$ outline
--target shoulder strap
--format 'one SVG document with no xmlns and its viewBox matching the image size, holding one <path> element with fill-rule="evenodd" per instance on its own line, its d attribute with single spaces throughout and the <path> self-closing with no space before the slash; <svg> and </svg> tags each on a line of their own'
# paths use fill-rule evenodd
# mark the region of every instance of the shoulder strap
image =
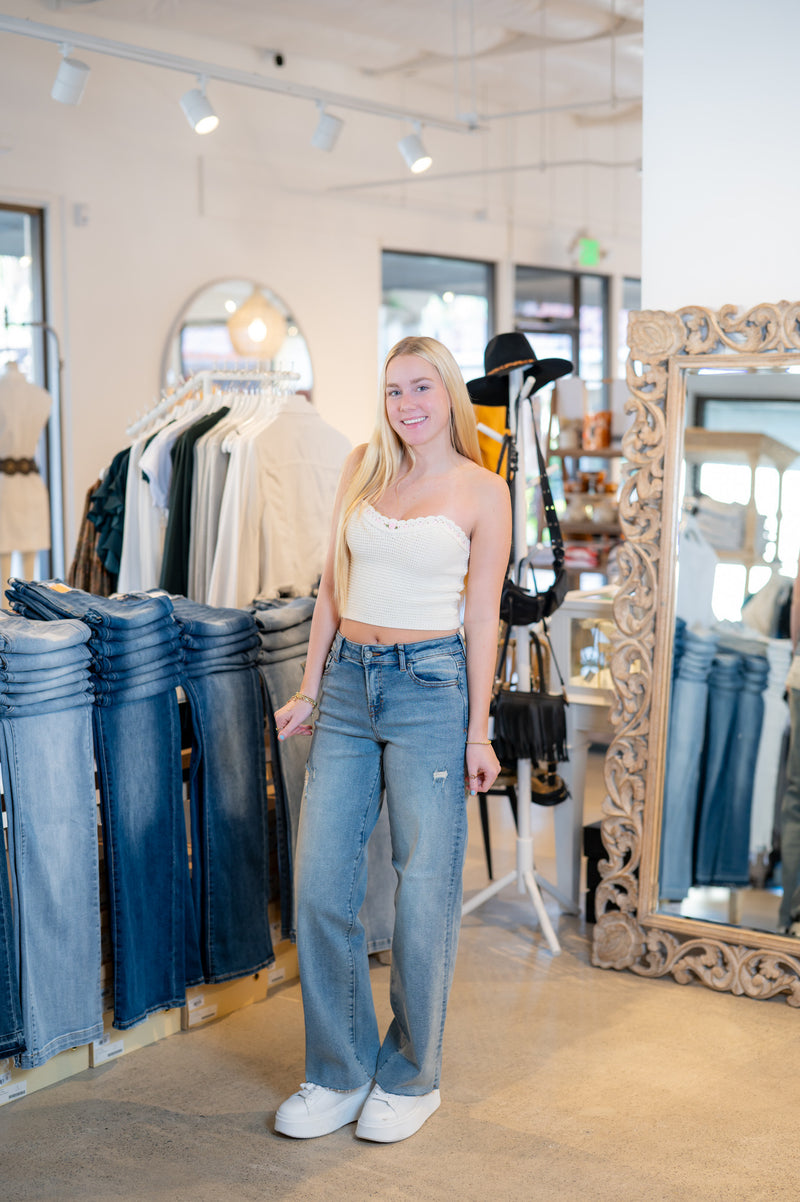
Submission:
<svg viewBox="0 0 800 1202">
<path fill-rule="evenodd" d="M 532 423 L 535 441 L 540 477 L 540 483 L 545 519 L 550 535 L 550 541 L 555 571 L 562 569 L 564 564 L 564 549 L 563 540 L 550 486 L 546 465 L 540 444 L 532 400 L 530 396 L 527 398 L 531 407 Z"/>
</svg>

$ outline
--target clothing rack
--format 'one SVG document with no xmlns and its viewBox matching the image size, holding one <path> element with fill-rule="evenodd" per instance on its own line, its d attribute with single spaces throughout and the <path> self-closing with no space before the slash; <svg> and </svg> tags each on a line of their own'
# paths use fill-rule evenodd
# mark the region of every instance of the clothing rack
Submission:
<svg viewBox="0 0 800 1202">
<path fill-rule="evenodd" d="M 127 427 L 126 432 L 127 437 L 134 437 L 148 426 L 155 419 L 162 416 L 186 398 L 198 393 L 201 400 L 209 399 L 216 385 L 233 384 L 252 384 L 282 392 L 293 391 L 289 386 L 300 378 L 299 373 L 286 370 L 272 370 L 266 371 L 229 369 L 223 370 L 205 369 L 192 375 L 174 391 L 162 394 L 161 398 L 150 410 Z"/>
</svg>

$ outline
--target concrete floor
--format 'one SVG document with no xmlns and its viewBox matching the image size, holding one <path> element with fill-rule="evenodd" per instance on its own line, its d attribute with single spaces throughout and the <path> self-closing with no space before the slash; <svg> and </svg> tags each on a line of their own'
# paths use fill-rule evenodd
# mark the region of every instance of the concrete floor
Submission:
<svg viewBox="0 0 800 1202">
<path fill-rule="evenodd" d="M 291 1141 L 271 1132 L 276 1106 L 302 1079 L 303 1030 L 300 991 L 296 983 L 278 987 L 265 1001 L 204 1027 L 178 1035 L 10 1104 L 0 1111 L 0 1200 L 198 1202 L 276 1199 L 330 1202 L 459 1200 L 635 1202 L 726 1202 L 797 1199 L 800 1179 L 798 1013 L 782 1001 L 761 1002 L 590 967 L 590 932 L 579 919 L 563 917 L 547 902 L 563 948 L 554 958 L 531 919 L 531 906 L 510 888 L 464 920 L 446 1033 L 441 1109 L 414 1138 L 396 1145 L 357 1142 L 352 1126 L 317 1141 Z M 497 799 L 492 814 L 496 875 L 513 867 L 513 834 L 506 804 Z M 550 814 L 534 807 L 538 868 L 547 876 L 552 849 Z M 475 812 L 465 880 L 468 892 L 486 883 Z M 379 1014 L 388 1022 L 388 967 L 375 963 L 372 974 Z"/>
</svg>

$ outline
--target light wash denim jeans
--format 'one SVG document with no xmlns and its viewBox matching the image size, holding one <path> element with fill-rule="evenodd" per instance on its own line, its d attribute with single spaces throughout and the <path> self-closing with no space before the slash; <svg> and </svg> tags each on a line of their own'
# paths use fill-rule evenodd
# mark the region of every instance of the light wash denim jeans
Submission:
<svg viewBox="0 0 800 1202">
<path fill-rule="evenodd" d="M 800 919 L 800 689 L 789 688 L 790 732 L 786 787 L 782 801 L 780 819 L 781 841 L 781 871 L 783 892 L 779 913 L 779 926 L 785 927 Z"/>
<path fill-rule="evenodd" d="M 15 1056 L 25 1050 L 25 1044 L 20 997 L 19 977 L 17 959 L 17 941 L 15 936 L 6 858 L 4 851 L 0 859 L 0 1058 Z"/>
<path fill-rule="evenodd" d="M 276 824 L 282 931 L 282 938 L 295 938 L 293 875 L 302 794 L 310 743 L 306 736 L 294 737 L 285 742 L 278 742 L 273 715 L 302 684 L 310 627 L 315 601 L 313 596 L 254 602 L 252 608 L 260 633 L 259 667 L 264 685 L 276 801 Z M 360 917 L 364 926 L 368 952 L 375 952 L 391 948 L 393 924 L 396 875 L 392 864 L 390 831 L 387 810 L 382 806 L 378 822 L 368 842 L 368 886 Z"/>
<path fill-rule="evenodd" d="M 419 1096 L 439 1087 L 446 1008 L 457 950 L 467 829 L 464 766 L 468 705 L 464 647 L 459 635 L 387 647 L 353 643 L 336 634 L 326 665 L 301 810 L 296 869 L 297 942 L 306 1031 L 306 1080 L 334 1089 L 351 1090 L 373 1079 L 387 1092 Z M 393 1021 L 381 1042 L 372 998 L 365 933 L 359 915 L 367 887 L 367 840 L 377 821 L 384 782 L 398 884 L 390 987 Z"/>
<path fill-rule="evenodd" d="M 709 688 L 708 679 L 718 642 L 715 634 L 701 635 L 685 628 L 685 623 L 676 633 L 675 664 L 672 683 L 665 768 L 659 896 L 675 901 L 685 897 L 693 883 L 693 851 L 698 807 Z"/>
<path fill-rule="evenodd" d="M 46 717 L 0 718 L 0 755 L 6 791 L 10 861 L 22 1012 L 26 1049 L 19 1058 L 23 1069 L 38 1066 L 60 1051 L 88 1043 L 102 1035 L 100 908 L 98 885 L 97 817 L 92 749 L 91 704 L 51 713 Z"/>
</svg>

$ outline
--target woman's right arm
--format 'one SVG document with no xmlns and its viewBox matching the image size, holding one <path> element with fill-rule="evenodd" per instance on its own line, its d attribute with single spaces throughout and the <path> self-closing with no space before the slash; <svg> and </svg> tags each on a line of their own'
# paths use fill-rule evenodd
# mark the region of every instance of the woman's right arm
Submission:
<svg viewBox="0 0 800 1202">
<path fill-rule="evenodd" d="M 327 553 L 311 624 L 305 670 L 299 692 L 313 699 L 318 698 L 325 663 L 339 623 L 339 615 L 334 599 L 334 557 L 336 538 L 344 494 L 363 457 L 365 446 L 361 444 L 352 451 L 345 462 L 337 491 Z M 276 727 L 280 741 L 295 734 L 312 734 L 308 723 L 313 707 L 307 702 L 296 699 L 286 702 L 275 714 Z"/>
</svg>

